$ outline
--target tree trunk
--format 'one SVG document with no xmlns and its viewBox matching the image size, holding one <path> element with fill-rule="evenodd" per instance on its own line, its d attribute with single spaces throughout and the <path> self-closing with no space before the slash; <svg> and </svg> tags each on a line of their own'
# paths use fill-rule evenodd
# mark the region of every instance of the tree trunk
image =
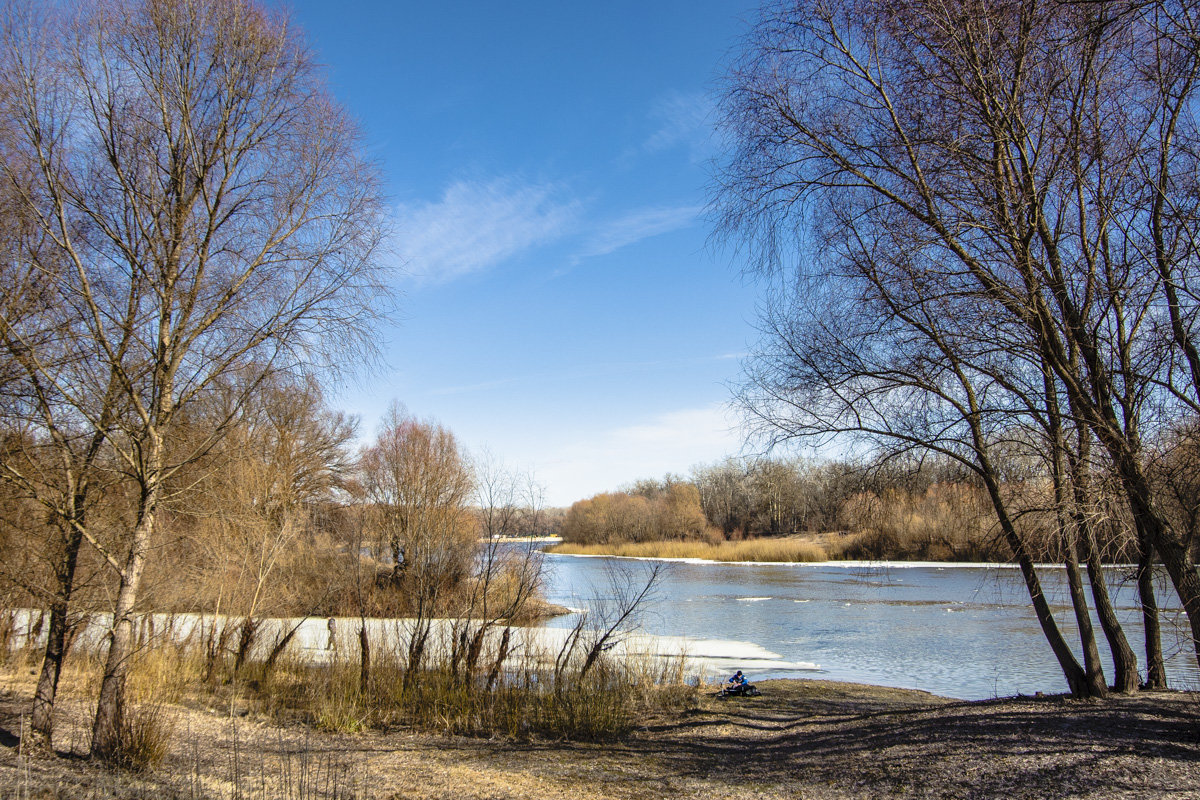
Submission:
<svg viewBox="0 0 1200 800">
<path fill-rule="evenodd" d="M 122 726 L 125 707 L 125 685 L 130 662 L 133 627 L 131 615 L 136 603 L 154 524 L 157 495 L 157 489 L 151 489 L 143 505 L 143 514 L 134 530 L 126 563 L 122 573 L 109 639 L 109 645 L 93 727 L 90 756 L 106 760 L 114 760 L 120 755 Z"/>
<path fill-rule="evenodd" d="M 52 748 L 53 716 L 57 689 L 66 653 L 65 643 L 67 630 L 68 601 L 61 598 L 52 603 L 48 638 L 33 702 L 31 721 L 32 742 L 36 745 L 48 749 Z"/>
<path fill-rule="evenodd" d="M 504 663 L 508 657 L 510 645 L 511 626 L 506 626 L 503 632 L 497 655 L 487 678 L 486 688 L 489 693 L 492 690 L 497 680 Z"/>
<path fill-rule="evenodd" d="M 365 620 L 360 621 L 359 639 L 360 647 L 360 693 L 365 700 L 369 695 L 370 677 L 371 665 L 371 653 L 369 637 Z"/>
<path fill-rule="evenodd" d="M 465 671 L 468 676 L 473 674 L 478 664 L 487 632 L 490 625 L 484 622 L 471 638 L 466 658 Z"/>
<path fill-rule="evenodd" d="M 403 680 L 403 688 L 406 692 L 414 686 L 423 661 L 426 645 L 430 630 L 430 621 L 424 617 L 423 609 L 418 609 L 419 618 L 415 622 L 408 649 L 408 658 Z"/>
<path fill-rule="evenodd" d="M 1103 564 L 1096 546 L 1094 531 L 1089 527 L 1084 530 L 1088 576 L 1098 616 L 1113 657 L 1114 671 L 1113 690 L 1119 693 L 1132 693 L 1138 689 L 1139 679 L 1137 657 L 1127 638 L 1115 611 L 1105 579 Z"/>
<path fill-rule="evenodd" d="M 235 656 L 235 661 L 233 669 L 234 675 L 238 675 L 247 660 L 257 638 L 259 625 L 259 621 L 251 617 L 245 617 L 239 628 L 238 646 Z"/>
<path fill-rule="evenodd" d="M 1105 444 L 1114 463 L 1140 536 L 1157 552 L 1168 573 L 1186 612 L 1191 630 L 1193 647 L 1200 663 L 1200 577 L 1187 544 L 1181 540 L 1154 506 L 1152 489 L 1134 447 L 1102 426 L 1096 426 L 1097 437 Z"/>
<path fill-rule="evenodd" d="M 1146 689 L 1155 690 L 1167 689 L 1167 683 L 1162 650 L 1160 619 L 1153 579 L 1153 560 L 1154 550 L 1148 542 L 1142 541 L 1137 574 L 1139 595 L 1142 611 L 1146 656 L 1146 680 L 1144 685 Z"/>
<path fill-rule="evenodd" d="M 1064 543 L 1067 557 L 1065 563 L 1070 594 L 1079 632 L 1081 645 L 1084 655 L 1086 696 L 1101 698 L 1107 695 L 1107 687 L 1090 614 L 1090 610 L 1084 590 L 1076 548 L 1074 542 L 1068 541 Z"/>
<path fill-rule="evenodd" d="M 301 625 L 297 624 L 292 627 L 276 642 L 264 663 L 262 673 L 264 682 L 274 668 L 278 660 L 294 637 Z"/>
<path fill-rule="evenodd" d="M 205 669 L 203 677 L 204 683 L 215 684 L 217 672 L 227 648 L 228 638 L 232 629 L 227 620 L 223 623 L 219 622 L 218 615 L 214 613 L 212 621 L 207 633 L 204 637 L 205 657 Z"/>
<path fill-rule="evenodd" d="M 1091 430 L 1084 425 L 1076 425 L 1077 448 L 1073 458 L 1069 454 L 1074 503 L 1072 512 L 1074 528 L 1083 547 L 1090 586 L 1098 617 L 1113 657 L 1114 672 L 1113 689 L 1119 693 L 1131 693 L 1137 690 L 1139 683 L 1137 656 L 1130 645 L 1114 609 L 1106 581 L 1092 513 L 1094 494 L 1090 470 L 1092 439 Z M 1073 403 L 1071 409 L 1073 416 L 1078 416 L 1077 408 Z"/>
<path fill-rule="evenodd" d="M 1185 545 L 1162 536 L 1152 536 L 1152 540 L 1174 585 L 1186 612 L 1190 626 L 1194 649 L 1197 655 L 1197 660 L 1200 664 L 1200 577 Z"/>
<path fill-rule="evenodd" d="M 985 485 L 1005 538 L 1021 570 L 1039 624 L 1063 672 L 1071 694 L 1078 697 L 1088 696 L 1087 676 L 1075 657 L 1057 625 L 1051 609 L 1042 589 L 1032 558 L 1024 541 L 1017 532 L 1007 512 L 999 487 L 993 477 L 994 473 L 986 469 L 983 475 Z"/>
<path fill-rule="evenodd" d="M 55 601 L 51 604 L 48 637 L 33 703 L 31 725 L 34 743 L 52 748 L 53 718 L 57 689 L 68 647 L 66 641 L 70 603 L 74 582 L 78 554 L 82 541 L 82 535 L 77 528 L 71 527 L 64 539 L 63 559 L 57 572 L 58 593 Z"/>
</svg>

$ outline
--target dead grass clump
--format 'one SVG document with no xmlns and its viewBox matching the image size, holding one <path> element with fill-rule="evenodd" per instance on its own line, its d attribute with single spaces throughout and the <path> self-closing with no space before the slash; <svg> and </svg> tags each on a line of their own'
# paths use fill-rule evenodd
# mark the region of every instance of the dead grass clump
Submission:
<svg viewBox="0 0 1200 800">
<path fill-rule="evenodd" d="M 169 753 L 174 730 L 174 726 L 167 706 L 162 703 L 144 703 L 127 707 L 121 717 L 118 738 L 118 745 L 111 762 L 116 766 L 138 772 L 150 770 L 160 765 Z"/>
<path fill-rule="evenodd" d="M 135 702 L 176 703 L 183 699 L 192 688 L 200 683 L 203 671 L 202 659 L 190 651 L 170 644 L 161 644 L 138 652 L 128 676 L 127 689 L 128 696 Z"/>
</svg>

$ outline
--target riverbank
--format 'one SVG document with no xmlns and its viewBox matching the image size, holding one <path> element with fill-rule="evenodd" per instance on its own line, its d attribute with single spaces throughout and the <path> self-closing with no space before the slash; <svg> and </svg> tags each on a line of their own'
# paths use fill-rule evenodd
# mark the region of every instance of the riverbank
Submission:
<svg viewBox="0 0 1200 800">
<path fill-rule="evenodd" d="M 872 533 L 834 532 L 793 534 L 788 536 L 756 538 L 735 541 L 667 540 L 637 542 L 563 543 L 546 548 L 547 552 L 568 555 L 609 556 L 635 558 L 743 563 L 817 563 L 851 561 L 907 561 L 953 563 L 996 563 L 1009 561 L 1009 552 L 993 540 L 959 542 L 956 547 L 944 541 L 915 538 L 904 539 Z"/>
<path fill-rule="evenodd" d="M 25 680 L 0 690 L 0 797 L 169 799 L 201 797 L 416 798 L 565 798 L 569 800 L 638 800 L 671 796 L 744 800 L 795 796 L 814 800 L 881 797 L 942 798 L 1151 798 L 1200 795 L 1200 695 L 1183 693 L 1149 693 L 1094 703 L 1048 698 L 1020 698 L 964 703 L 912 691 L 821 681 L 763 681 L 761 698 L 722 701 L 706 694 L 691 709 L 654 718 L 615 744 L 470 739 L 394 730 L 356 734 L 323 733 L 304 726 L 271 724 L 234 705 L 220 710 L 169 706 L 174 732 L 170 754 L 156 772 L 144 775 L 119 774 L 75 758 L 28 755 L 20 750 L 21 715 L 28 711 L 31 687 Z M 86 730 L 84 705 L 67 703 L 54 745 L 64 755 L 82 750 Z"/>
<path fill-rule="evenodd" d="M 709 561 L 715 562 L 796 563 L 824 562 L 828 560 L 827 552 L 818 543 L 797 538 L 782 539 L 761 539 L 712 543 L 700 541 L 676 541 L 620 542 L 597 544 L 563 543 L 547 548 L 546 552 L 563 555 L 604 556 L 650 559 Z"/>
</svg>

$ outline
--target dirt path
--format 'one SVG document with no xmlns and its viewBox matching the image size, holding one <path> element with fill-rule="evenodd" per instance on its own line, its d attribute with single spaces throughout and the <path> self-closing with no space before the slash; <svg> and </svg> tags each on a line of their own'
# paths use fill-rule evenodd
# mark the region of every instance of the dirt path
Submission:
<svg viewBox="0 0 1200 800">
<path fill-rule="evenodd" d="M 1127 798 L 1200 797 L 1200 696 L 1180 693 L 1155 693 L 1097 703 L 1032 698 L 974 703 L 951 702 L 924 693 L 819 681 L 766 681 L 760 698 L 723 701 L 705 697 L 699 708 L 675 717 L 650 720 L 629 738 L 616 744 L 490 741 L 398 732 L 333 735 L 204 710 L 176 709 L 174 748 L 158 774 L 140 777 L 114 773 L 70 757 L 25 757 L 19 752 L 20 714 L 28 708 L 25 693 L 15 690 L 0 698 L 0 799 L 77 797 L 172 798 L 565 798 L 569 800 L 667 798 L 961 798 Z M 76 707 L 63 723 L 57 748 L 79 747 L 84 709 Z"/>
</svg>

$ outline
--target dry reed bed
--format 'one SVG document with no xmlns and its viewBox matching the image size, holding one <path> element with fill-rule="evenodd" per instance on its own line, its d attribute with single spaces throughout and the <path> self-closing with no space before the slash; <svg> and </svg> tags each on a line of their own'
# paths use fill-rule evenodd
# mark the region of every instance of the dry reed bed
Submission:
<svg viewBox="0 0 1200 800">
<path fill-rule="evenodd" d="M 820 562 L 828 560 L 826 550 L 813 543 L 791 539 L 761 539 L 712 543 L 697 541 L 667 541 L 627 542 L 585 545 L 565 543 L 549 548 L 548 552 L 571 555 L 608 556 L 665 559 L 692 559 L 731 562 L 769 562 L 792 563 Z"/>
<path fill-rule="evenodd" d="M 327 651 L 284 649 L 279 658 L 248 660 L 190 635 L 179 639 L 163 629 L 136 649 L 126 688 L 128 708 L 123 720 L 118 766 L 142 770 L 153 769 L 167 757 L 177 733 L 173 710 L 182 705 L 340 733 L 403 729 L 453 735 L 599 740 L 620 738 L 648 714 L 693 704 L 697 689 L 684 683 L 684 659 L 646 656 L 612 657 L 604 640 L 593 641 L 581 626 L 577 645 L 548 652 L 517 636 L 479 637 L 480 648 L 470 658 L 446 641 L 430 647 L 419 667 L 410 670 L 408 644 L 397 639 L 375 638 L 365 671 L 357 640 Z M 60 706 L 85 708 L 95 695 L 103 668 L 94 648 L 80 647 L 71 656 L 60 687 Z M 30 693 L 40 654 L 35 646 L 0 652 L 0 682 Z M 56 742 L 56 746 L 85 754 L 86 731 L 76 725 L 69 743 Z"/>
</svg>

